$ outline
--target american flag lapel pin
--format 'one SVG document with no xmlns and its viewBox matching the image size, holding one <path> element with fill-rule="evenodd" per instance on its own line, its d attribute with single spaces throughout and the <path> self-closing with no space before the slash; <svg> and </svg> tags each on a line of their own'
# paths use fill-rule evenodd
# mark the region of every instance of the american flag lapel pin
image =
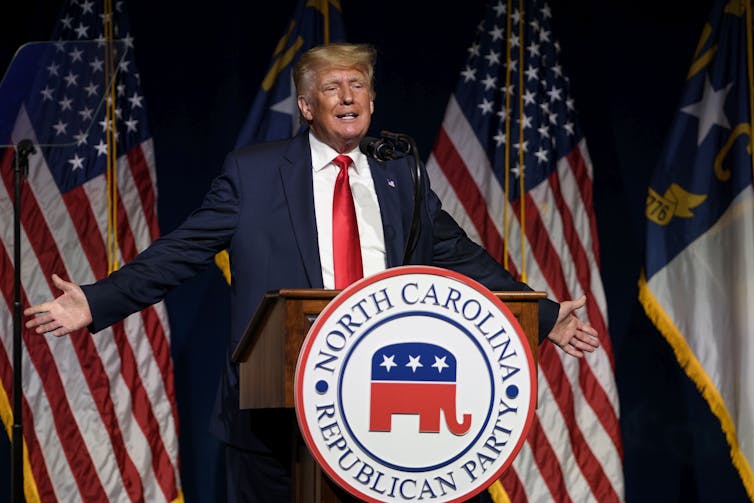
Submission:
<svg viewBox="0 0 754 503">
<path fill-rule="evenodd" d="M 396 187 L 396 183 L 394 179 L 390 178 L 388 178 L 387 181 L 388 186 L 392 187 L 390 188 L 394 188 Z"/>
</svg>

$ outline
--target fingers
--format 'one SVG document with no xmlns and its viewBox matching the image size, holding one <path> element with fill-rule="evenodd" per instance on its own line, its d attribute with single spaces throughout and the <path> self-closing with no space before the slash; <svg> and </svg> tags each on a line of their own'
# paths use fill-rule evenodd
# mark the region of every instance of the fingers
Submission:
<svg viewBox="0 0 754 503">
<path fill-rule="evenodd" d="M 32 317 L 24 324 L 28 328 L 33 328 L 48 324 L 55 322 L 56 318 L 52 311 L 52 307 L 47 305 L 49 302 L 35 307 L 29 308 L 24 313 Z"/>
<path fill-rule="evenodd" d="M 40 304 L 26 308 L 23 312 L 24 316 L 32 316 L 39 315 L 43 313 L 49 312 L 50 308 L 50 302 L 45 302 Z M 29 320 L 32 321 L 34 320 Z"/>
<path fill-rule="evenodd" d="M 56 317 L 52 314 L 55 309 L 57 299 L 40 303 L 26 308 L 23 312 L 24 316 L 31 317 L 24 325 L 28 328 L 35 328 L 50 323 Z M 51 277 L 53 284 L 64 293 L 71 289 L 72 284 L 65 281 L 56 274 L 53 273 Z M 43 330 L 37 329 L 38 334 L 49 330 Z"/>
<path fill-rule="evenodd" d="M 572 356 L 579 358 L 583 358 L 585 354 L 594 352 L 600 345 L 597 331 L 590 325 L 579 320 L 572 314 L 570 319 L 562 332 L 556 343 L 563 351 Z"/>
<path fill-rule="evenodd" d="M 591 325 L 578 321 L 574 332 L 569 342 L 573 346 L 582 351 L 592 352 L 600 346 L 600 342 L 597 331 Z"/>
<path fill-rule="evenodd" d="M 50 322 L 40 324 L 36 327 L 35 332 L 40 334 L 45 333 L 51 332 L 60 328 L 61 328 L 60 324 L 54 320 L 48 321 Z"/>
<path fill-rule="evenodd" d="M 599 346 L 599 342 L 592 339 L 585 340 L 574 337 L 570 340 L 569 345 L 583 352 L 594 352 Z"/>
<path fill-rule="evenodd" d="M 69 332 L 64 326 L 62 322 L 58 320 L 50 313 L 42 313 L 27 321 L 25 326 L 30 329 L 34 329 L 34 333 L 43 334 L 48 333 L 57 336 L 64 335 Z"/>
<path fill-rule="evenodd" d="M 580 358 L 584 357 L 586 353 L 592 353 L 598 348 L 598 344 L 595 344 L 594 341 L 590 341 L 586 342 L 577 338 L 578 337 L 573 337 L 570 341 L 561 348 L 568 354 L 576 357 Z"/>
<path fill-rule="evenodd" d="M 28 328 L 34 328 L 39 326 L 52 320 L 52 316 L 48 313 L 42 312 L 28 312 L 33 309 L 29 307 L 24 313 L 31 316 L 36 314 L 37 315 L 27 321 L 25 325 Z"/>
<path fill-rule="evenodd" d="M 556 326 L 548 337 L 565 352 L 570 355 L 581 359 L 587 353 L 594 352 L 600 345 L 599 334 L 596 329 L 588 323 L 582 321 L 576 316 L 575 311 L 585 306 L 587 298 L 585 294 L 578 298 L 579 299 L 562 302 Z"/>
<path fill-rule="evenodd" d="M 590 325 L 586 324 L 580 321 L 573 338 L 579 341 L 592 347 L 599 347 L 600 343 L 598 332 Z"/>
<path fill-rule="evenodd" d="M 579 331 L 589 338 L 593 338 L 594 339 L 599 340 L 599 334 L 595 328 L 588 324 L 581 322 L 579 327 Z"/>
<path fill-rule="evenodd" d="M 33 316 L 38 315 L 41 313 L 49 312 L 54 301 L 48 301 L 27 308 L 22 312 L 26 316 Z M 51 277 L 54 285 L 59 289 L 65 292 L 65 291 L 69 290 L 72 284 L 65 281 L 56 274 L 53 273 Z M 27 327 L 29 326 L 27 322 Z"/>
<path fill-rule="evenodd" d="M 570 344 L 567 344 L 563 346 L 562 345 L 561 349 L 568 354 L 574 357 L 579 358 L 583 358 L 584 354 L 584 352 L 577 349 L 577 348 Z"/>
<path fill-rule="evenodd" d="M 49 327 L 54 324 L 55 320 L 53 316 L 48 312 L 44 312 L 39 314 L 38 314 L 31 319 L 27 321 L 26 326 L 28 328 L 35 328 L 38 333 L 44 332 L 50 329 L 42 330 L 40 332 L 40 328 Z M 57 326 L 53 327 L 57 329 Z"/>
<path fill-rule="evenodd" d="M 61 327 L 44 332 L 45 333 L 52 335 L 56 337 L 60 337 L 71 333 L 71 330 L 63 326 L 59 326 Z"/>
</svg>

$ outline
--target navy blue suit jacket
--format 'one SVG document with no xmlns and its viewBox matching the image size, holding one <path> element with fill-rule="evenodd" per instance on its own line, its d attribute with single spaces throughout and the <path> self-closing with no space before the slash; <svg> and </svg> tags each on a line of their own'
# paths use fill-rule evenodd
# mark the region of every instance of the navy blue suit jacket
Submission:
<svg viewBox="0 0 754 503">
<path fill-rule="evenodd" d="M 213 182 L 201 205 L 175 230 L 158 239 L 134 260 L 98 283 L 82 286 L 93 316 L 91 331 L 96 332 L 135 312 L 163 299 L 170 290 L 212 264 L 215 254 L 225 249 L 229 250 L 231 273 L 231 331 L 227 345 L 226 365 L 220 384 L 211 428 L 222 440 L 242 448 L 253 449 L 262 448 L 252 430 L 249 411 L 239 411 L 237 368 L 229 359 L 265 292 L 286 288 L 323 288 L 314 206 L 311 154 L 306 130 L 292 139 L 246 147 L 228 155 L 222 172 Z M 441 209 L 440 201 L 426 184 L 421 211 L 421 231 L 417 245 L 408 263 L 444 267 L 469 276 L 493 290 L 531 290 L 527 285 L 515 281 L 507 271 L 480 247 L 473 243 L 451 217 Z M 404 249 L 411 225 L 413 205 L 412 163 L 408 159 L 380 162 L 369 160 L 381 213 L 385 242 L 387 268 L 403 265 Z M 551 300 L 540 301 L 540 341 L 549 332 L 557 316 L 559 305 Z"/>
</svg>

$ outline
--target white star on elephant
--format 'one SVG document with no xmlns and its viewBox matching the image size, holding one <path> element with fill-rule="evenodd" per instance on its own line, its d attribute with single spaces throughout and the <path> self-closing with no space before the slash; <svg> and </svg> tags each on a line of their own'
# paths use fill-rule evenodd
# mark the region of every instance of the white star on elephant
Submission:
<svg viewBox="0 0 754 503">
<path fill-rule="evenodd" d="M 407 367 L 411 367 L 413 372 L 416 372 L 417 367 L 422 367 L 424 366 L 420 362 L 421 355 L 417 356 L 413 356 L 409 355 L 409 361 L 406 365 Z"/>
<path fill-rule="evenodd" d="M 389 357 L 385 355 L 382 355 L 383 359 L 383 362 L 379 365 L 385 367 L 387 372 L 391 371 L 392 366 L 393 367 L 398 365 L 394 362 L 394 354 Z"/>
<path fill-rule="evenodd" d="M 448 368 L 449 366 L 446 362 L 446 355 L 441 358 L 437 356 L 435 356 L 435 363 L 431 366 L 437 368 L 438 372 L 438 374 L 441 373 L 444 368 Z"/>
</svg>

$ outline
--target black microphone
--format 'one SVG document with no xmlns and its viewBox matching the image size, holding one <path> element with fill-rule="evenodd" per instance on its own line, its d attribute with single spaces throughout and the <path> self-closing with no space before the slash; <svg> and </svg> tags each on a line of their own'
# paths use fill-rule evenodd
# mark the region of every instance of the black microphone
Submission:
<svg viewBox="0 0 754 503">
<path fill-rule="evenodd" d="M 379 161 L 385 161 L 399 158 L 403 156 L 401 153 L 396 151 L 395 147 L 395 143 L 393 139 L 385 137 L 378 138 L 370 137 L 364 137 L 360 142 L 359 147 L 362 153 Z"/>
<path fill-rule="evenodd" d="M 400 157 L 405 156 L 412 153 L 412 146 L 414 142 L 413 138 L 405 134 L 392 132 L 384 129 L 381 133 L 381 138 L 390 140 L 394 149 L 400 153 Z"/>
</svg>

